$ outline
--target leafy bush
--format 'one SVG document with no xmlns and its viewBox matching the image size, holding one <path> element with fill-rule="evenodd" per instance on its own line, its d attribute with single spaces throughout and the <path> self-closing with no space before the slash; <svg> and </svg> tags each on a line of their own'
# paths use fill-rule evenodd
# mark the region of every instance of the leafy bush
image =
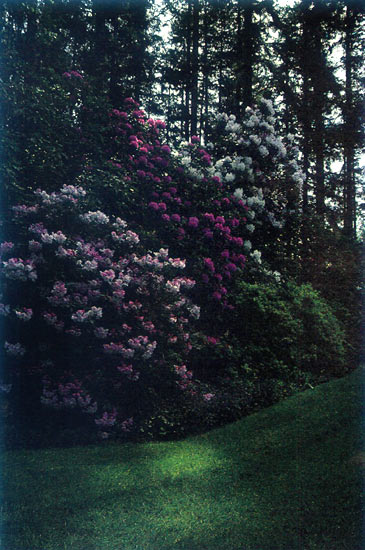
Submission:
<svg viewBox="0 0 365 550">
<path fill-rule="evenodd" d="M 79 171 L 83 176 L 55 191 L 37 190 L 34 203 L 14 206 L 16 218 L 15 241 L 1 244 L 1 273 L 5 291 L 0 313 L 6 321 L 3 354 L 8 367 L 3 374 L 1 392 L 13 395 L 28 417 L 38 419 L 48 434 L 55 425 L 65 441 L 74 439 L 75 426 L 82 435 L 96 430 L 103 439 L 114 433 L 130 437 L 176 437 L 236 419 L 251 410 L 277 400 L 306 385 L 309 378 L 341 372 L 345 362 L 344 335 L 330 308 L 309 285 L 302 285 L 253 282 L 265 272 L 260 250 L 252 250 L 256 245 L 266 247 L 266 259 L 273 258 L 289 209 L 295 206 L 302 179 L 292 139 L 286 148 L 274 132 L 272 103 L 264 101 L 259 109 L 248 112 L 242 125 L 223 114 L 220 118 L 222 143 L 216 145 L 217 154 L 225 150 L 231 155 L 214 160 L 195 135 L 176 154 L 161 139 L 164 122 L 150 119 L 132 98 L 125 99 L 123 110 L 96 111 L 94 117 L 82 116 L 83 99 L 80 95 L 80 112 L 73 120 L 86 150 Z M 286 197 L 279 192 L 282 183 L 287 183 L 293 197 Z M 75 79 L 65 73 L 66 84 L 72 87 Z M 54 412 L 47 420 L 45 407 L 51 407 Z M 265 169 L 272 173 L 272 178 L 264 177 Z M 184 277 L 176 273 L 184 267 Z M 257 228 L 257 238 L 250 239 Z"/>
<path fill-rule="evenodd" d="M 139 104 L 130 97 L 124 101 L 123 110 L 113 109 L 104 115 L 104 125 L 100 126 L 103 147 L 98 154 L 85 155 L 83 186 L 89 190 L 94 210 L 101 209 L 107 213 L 120 215 L 139 232 L 143 232 L 152 248 L 164 243 L 174 254 L 188 259 L 187 270 L 196 281 L 195 298 L 201 306 L 211 311 L 231 305 L 227 298 L 234 279 L 241 275 L 249 263 L 260 264 L 262 250 L 269 261 L 279 255 L 285 223 L 295 219 L 303 176 L 297 160 L 298 150 L 294 143 L 294 135 L 284 144 L 275 128 L 275 112 L 270 101 L 262 100 L 256 109 L 247 111 L 242 123 L 224 114 L 217 116 L 215 142 L 203 146 L 197 136 L 192 136 L 190 141 L 182 144 L 175 152 L 163 141 L 165 126 L 163 121 L 149 118 Z M 96 136 L 80 115 L 80 134 L 86 142 L 94 143 Z"/>
<path fill-rule="evenodd" d="M 236 296 L 236 309 L 233 317 L 232 332 L 238 340 L 244 360 L 254 367 L 263 380 L 269 378 L 292 381 L 298 373 L 311 373 L 314 377 L 338 375 L 344 372 L 346 366 L 345 337 L 342 327 L 328 304 L 309 284 L 298 285 L 292 282 L 284 284 L 262 283 L 249 283 L 241 282 L 238 286 L 238 292 Z"/>
<path fill-rule="evenodd" d="M 59 192 L 36 191 L 37 200 L 32 206 L 20 205 L 15 208 L 19 225 L 28 232 L 27 237 L 15 245 L 7 241 L 1 245 L 1 272 L 6 303 L 1 304 L 1 314 L 6 320 L 3 349 L 3 360 L 9 368 L 4 372 L 3 387 L 17 395 L 29 413 L 40 399 L 42 404 L 56 410 L 71 410 L 89 417 L 104 439 L 111 431 L 128 432 L 143 419 L 155 413 L 163 396 L 170 395 L 178 401 L 194 389 L 193 375 L 184 363 L 191 348 L 190 332 L 201 311 L 188 296 L 196 281 L 180 274 L 185 267 L 185 260 L 169 257 L 168 250 L 163 248 L 156 252 L 146 251 L 136 233 L 130 230 L 123 219 L 110 217 L 100 211 L 85 211 L 85 191 L 80 187 L 64 185 Z M 17 248 L 17 256 L 11 256 Z M 198 391 L 193 394 L 200 398 Z"/>
</svg>

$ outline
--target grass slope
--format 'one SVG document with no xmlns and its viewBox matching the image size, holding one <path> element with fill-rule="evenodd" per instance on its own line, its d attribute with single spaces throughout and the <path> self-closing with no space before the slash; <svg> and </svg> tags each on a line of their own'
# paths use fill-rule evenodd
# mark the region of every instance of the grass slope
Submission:
<svg viewBox="0 0 365 550">
<path fill-rule="evenodd" d="M 363 368 L 348 377 L 322 385 L 236 423 L 184 441 L 130 445 L 110 444 L 81 448 L 7 452 L 3 464 L 5 484 L 2 501 L 3 521 L 2 550 L 274 550 L 359 550 L 363 548 L 361 503 L 363 451 L 361 411 Z"/>
</svg>

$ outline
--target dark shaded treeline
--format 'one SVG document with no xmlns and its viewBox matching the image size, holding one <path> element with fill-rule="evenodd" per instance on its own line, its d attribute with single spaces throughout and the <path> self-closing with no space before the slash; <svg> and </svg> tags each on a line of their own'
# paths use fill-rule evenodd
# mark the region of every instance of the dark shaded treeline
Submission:
<svg viewBox="0 0 365 550">
<path fill-rule="evenodd" d="M 95 106 L 107 100 L 113 108 L 120 108 L 124 97 L 131 96 L 141 101 L 150 112 L 166 116 L 170 140 L 187 139 L 193 134 L 209 137 L 209 118 L 218 112 L 233 113 L 239 118 L 246 107 L 252 105 L 263 95 L 275 100 L 279 107 L 283 132 L 297 134 L 301 145 L 303 169 L 307 177 L 303 192 L 303 211 L 307 215 L 313 211 L 322 223 L 341 227 L 346 236 L 354 239 L 356 230 L 356 198 L 360 181 L 358 163 L 362 140 L 363 62 L 363 8 L 360 2 L 349 0 L 301 0 L 292 7 L 280 7 L 270 0 L 163 0 L 99 1 L 95 0 L 34 0 L 25 2 L 1 2 L 2 77 L 4 184 L 7 189 L 19 188 L 24 190 L 36 180 L 38 184 L 68 178 L 77 170 L 78 155 L 73 166 L 75 146 L 61 117 L 72 116 L 69 97 L 62 96 L 61 74 L 74 68 L 87 76 Z M 170 36 L 164 41 L 160 32 L 165 21 L 170 25 Z M 343 164 L 341 172 L 332 172 L 331 163 L 335 159 Z"/>
</svg>

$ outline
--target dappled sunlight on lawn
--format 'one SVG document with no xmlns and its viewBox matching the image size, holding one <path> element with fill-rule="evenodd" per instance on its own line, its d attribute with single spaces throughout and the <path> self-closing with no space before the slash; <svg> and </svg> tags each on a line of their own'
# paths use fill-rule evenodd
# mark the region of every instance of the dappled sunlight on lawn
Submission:
<svg viewBox="0 0 365 550">
<path fill-rule="evenodd" d="M 355 399 L 359 388 L 356 376 L 326 385 L 304 395 L 298 395 L 283 403 L 223 428 L 182 441 L 136 444 L 110 444 L 80 448 L 8 453 L 5 466 L 10 472 L 6 498 L 6 532 L 21 543 L 5 550 L 110 550 L 313 550 L 359 550 L 361 471 L 350 459 L 359 453 L 358 429 L 360 404 Z M 326 407 L 332 414 L 320 417 Z"/>
</svg>

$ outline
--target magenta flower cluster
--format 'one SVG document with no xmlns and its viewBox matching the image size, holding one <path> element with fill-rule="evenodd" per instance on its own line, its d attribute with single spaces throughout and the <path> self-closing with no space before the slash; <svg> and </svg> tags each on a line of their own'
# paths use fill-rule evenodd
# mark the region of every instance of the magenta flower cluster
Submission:
<svg viewBox="0 0 365 550">
<path fill-rule="evenodd" d="M 125 103 L 125 111 L 112 110 L 110 114 L 110 125 L 114 139 L 110 161 L 118 163 L 121 168 L 121 175 L 131 186 L 135 182 L 135 188 L 142 200 L 138 207 L 146 210 L 145 222 L 152 228 L 158 231 L 174 249 L 185 255 L 193 256 L 194 261 L 188 262 L 188 269 L 199 285 L 204 284 L 204 296 L 207 292 L 213 300 L 218 301 L 224 306 L 228 307 L 227 289 L 234 274 L 245 268 L 246 257 L 243 252 L 244 242 L 250 232 L 246 228 L 249 206 L 242 200 L 233 195 L 228 185 L 212 174 L 209 168 L 212 163 L 211 156 L 201 144 L 198 136 L 193 136 L 189 145 L 189 158 L 172 156 L 169 146 L 161 143 L 159 132 L 163 126 L 160 122 L 145 118 L 144 112 L 140 110 L 136 113 L 137 104 L 129 99 Z M 201 254 L 202 249 L 211 259 L 212 264 L 207 265 Z M 228 250 L 228 256 L 221 253 Z"/>
</svg>

